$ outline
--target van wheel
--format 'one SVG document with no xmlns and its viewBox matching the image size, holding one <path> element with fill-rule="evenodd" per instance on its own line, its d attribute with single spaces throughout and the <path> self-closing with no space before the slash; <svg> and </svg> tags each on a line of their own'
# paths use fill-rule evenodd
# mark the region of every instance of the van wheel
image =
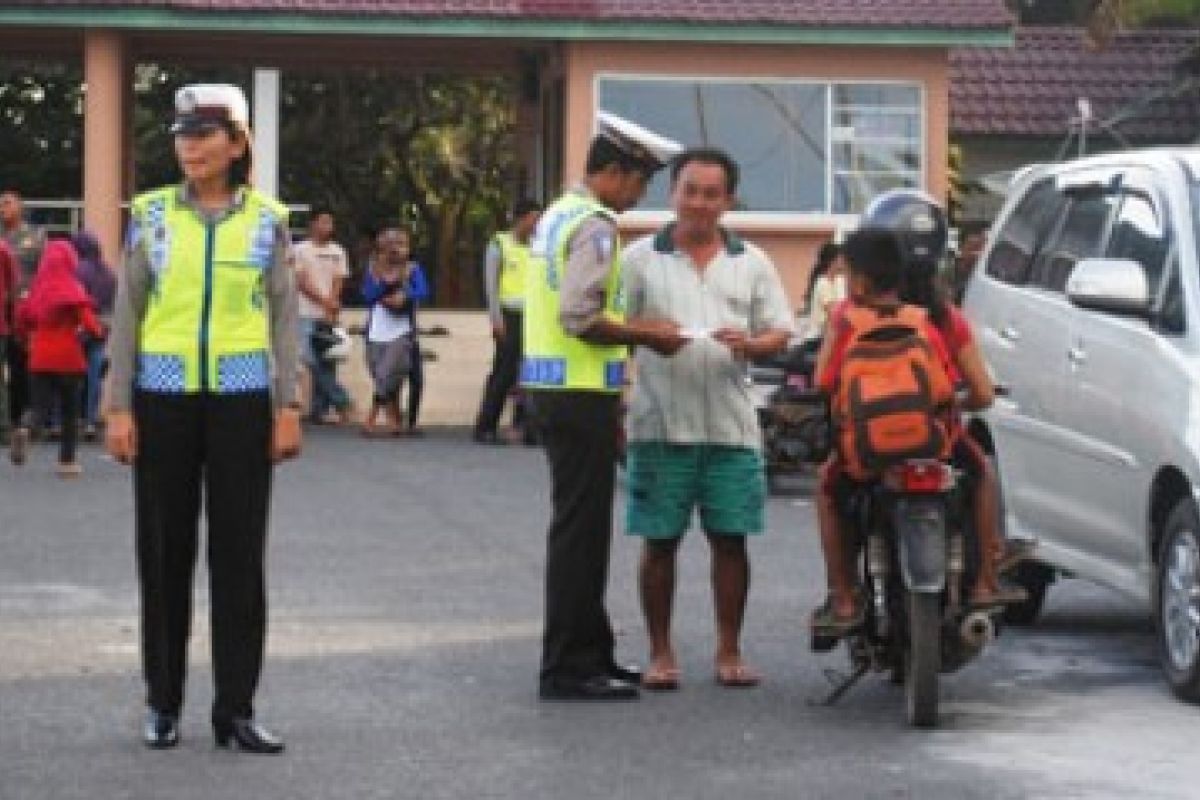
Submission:
<svg viewBox="0 0 1200 800">
<path fill-rule="evenodd" d="M 1032 625 L 1039 615 L 1044 604 L 1049 585 L 1055 580 L 1055 572 L 1050 568 L 1041 564 L 1027 561 L 1017 565 L 1008 575 L 1010 580 L 1026 590 L 1028 597 L 1024 601 L 1006 606 L 1002 618 L 1005 623 L 1016 626 L 1025 626 Z"/>
<path fill-rule="evenodd" d="M 1168 517 L 1160 551 L 1155 584 L 1155 618 L 1160 663 L 1172 689 L 1178 697 L 1189 702 L 1200 703 L 1200 517 L 1193 502 L 1188 498 L 1179 502 Z"/>
</svg>

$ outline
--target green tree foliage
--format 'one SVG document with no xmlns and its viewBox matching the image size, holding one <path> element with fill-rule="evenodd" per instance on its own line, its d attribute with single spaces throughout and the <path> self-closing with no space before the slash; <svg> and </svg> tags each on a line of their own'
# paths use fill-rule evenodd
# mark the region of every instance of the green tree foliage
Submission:
<svg viewBox="0 0 1200 800">
<path fill-rule="evenodd" d="M 1123 27 L 1150 26 L 1179 26 L 1200 21 L 1200 0 L 1009 0 L 1009 4 L 1023 24 L 1077 24 L 1088 25 L 1095 33 L 1111 35 L 1111 31 Z"/>
<path fill-rule="evenodd" d="M 81 70 L 77 64 L 52 64 L 0 61 L 0 183 L 6 188 L 15 188 L 27 196 L 50 199 L 77 199 L 82 193 L 82 103 Z"/>
<path fill-rule="evenodd" d="M 399 221 L 413 233 L 416 253 L 431 276 L 439 305 L 476 306 L 481 302 L 479 266 L 487 238 L 501 224 L 512 201 L 518 167 L 513 143 L 515 87 L 504 77 L 412 76 L 370 71 L 345 71 L 326 74 L 285 73 L 282 87 L 280 145 L 280 195 L 285 202 L 330 208 L 338 219 L 339 237 L 351 252 L 356 272 L 364 267 L 364 243 L 381 224 Z M 79 65 L 0 63 L 0 182 L 35 198 L 76 199 L 82 197 L 82 86 Z M 136 191 L 179 180 L 172 139 L 167 133 L 177 87 L 194 81 L 229 82 L 249 88 L 252 76 L 249 67 L 209 68 L 139 63 L 133 71 L 132 146 Z"/>
<path fill-rule="evenodd" d="M 485 240 L 501 222 L 511 201 L 517 166 L 513 144 L 514 88 L 507 79 L 430 76 L 406 78 L 372 72 L 285 76 L 281 138 L 281 194 L 333 210 L 349 243 L 356 247 L 383 223 L 398 221 L 410 230 L 433 281 L 440 305 L 476 305 L 479 301 L 479 265 Z"/>
</svg>

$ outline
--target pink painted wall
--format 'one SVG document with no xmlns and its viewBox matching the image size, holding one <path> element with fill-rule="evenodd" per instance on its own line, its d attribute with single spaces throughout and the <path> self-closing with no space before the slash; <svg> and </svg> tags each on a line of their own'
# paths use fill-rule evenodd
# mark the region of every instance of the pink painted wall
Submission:
<svg viewBox="0 0 1200 800">
<path fill-rule="evenodd" d="M 764 46 L 696 44 L 579 42 L 565 45 L 566 100 L 564 155 L 568 184 L 580 179 L 594 124 L 596 75 L 606 73 L 692 77 L 701 76 L 910 81 L 925 86 L 926 188 L 937 197 L 945 196 L 948 137 L 948 52 L 943 49 L 888 47 Z M 834 235 L 840 221 L 834 217 L 812 217 L 789 224 L 733 224 L 734 229 L 769 252 L 775 262 L 794 306 L 799 306 L 817 248 Z M 629 238 L 653 229 L 654 224 L 625 224 Z"/>
<path fill-rule="evenodd" d="M 84 115 L 84 145 L 83 180 L 84 226 L 97 235 L 104 253 L 110 263 L 116 263 L 120 251 L 122 186 L 128 149 L 125 134 L 125 126 L 127 89 L 124 39 L 120 33 L 98 30 L 86 32 L 84 49 L 84 64 L 86 87 Z"/>
</svg>

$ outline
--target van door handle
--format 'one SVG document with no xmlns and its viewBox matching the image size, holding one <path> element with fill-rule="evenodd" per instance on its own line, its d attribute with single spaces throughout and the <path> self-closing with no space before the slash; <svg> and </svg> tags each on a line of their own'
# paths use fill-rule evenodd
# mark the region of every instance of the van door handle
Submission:
<svg viewBox="0 0 1200 800">
<path fill-rule="evenodd" d="M 999 331 L 999 335 L 1005 340 L 1014 343 L 1019 342 L 1021 338 L 1020 332 L 1014 327 L 1010 325 L 1004 327 Z"/>
<path fill-rule="evenodd" d="M 1071 347 L 1067 352 L 1068 359 L 1073 365 L 1080 366 L 1086 363 L 1087 359 L 1087 352 L 1081 347 Z"/>
</svg>

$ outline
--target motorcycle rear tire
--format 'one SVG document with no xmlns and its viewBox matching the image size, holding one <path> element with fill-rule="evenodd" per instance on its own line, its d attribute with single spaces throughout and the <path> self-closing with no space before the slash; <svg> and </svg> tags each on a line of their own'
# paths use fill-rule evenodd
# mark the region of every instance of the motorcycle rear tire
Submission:
<svg viewBox="0 0 1200 800">
<path fill-rule="evenodd" d="M 905 691 L 908 721 L 912 726 L 926 728 L 936 725 L 938 717 L 939 690 L 938 685 L 941 656 L 941 619 L 940 596 L 936 593 L 909 593 L 907 599 L 909 645 L 907 655 Z"/>
</svg>

